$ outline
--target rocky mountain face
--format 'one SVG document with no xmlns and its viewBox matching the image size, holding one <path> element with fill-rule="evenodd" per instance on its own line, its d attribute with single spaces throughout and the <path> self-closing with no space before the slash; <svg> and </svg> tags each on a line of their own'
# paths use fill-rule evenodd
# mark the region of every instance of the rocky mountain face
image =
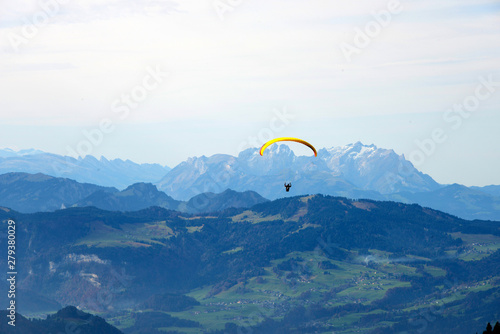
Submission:
<svg viewBox="0 0 500 334">
<path fill-rule="evenodd" d="M 251 148 L 242 152 L 236 157 L 220 154 L 209 157 L 191 158 L 175 167 L 158 183 L 158 187 L 174 198 L 186 199 L 203 192 L 219 192 L 228 188 L 239 191 L 253 190 L 267 198 L 273 199 L 288 195 L 311 193 L 320 193 L 353 197 L 362 195 L 380 199 L 380 195 L 404 191 L 414 192 L 435 190 L 441 187 L 431 177 L 418 171 L 404 156 L 397 155 L 393 150 L 380 149 L 373 145 L 364 145 L 359 142 L 347 146 L 319 150 L 318 157 L 297 156 L 285 145 L 273 145 L 266 150 L 264 155 L 260 156 L 258 148 Z M 284 182 L 292 182 L 291 194 L 283 194 L 282 190 Z"/>
<path fill-rule="evenodd" d="M 60 180 L 58 188 L 51 186 L 40 196 L 40 188 L 31 188 L 25 185 L 19 187 L 13 183 L 4 189 L 5 193 L 0 198 L 0 205 L 13 208 L 23 212 L 50 211 L 71 205 L 96 207 L 109 210 L 136 210 L 155 206 L 187 212 L 217 211 L 232 206 L 250 207 L 263 199 L 242 194 L 247 190 L 269 199 L 316 193 L 347 197 L 397 201 L 405 203 L 416 203 L 453 214 L 466 219 L 481 219 L 500 220 L 500 186 L 470 187 L 455 185 L 439 185 L 430 176 L 420 172 L 402 155 L 397 155 L 394 151 L 358 142 L 345 146 L 319 150 L 318 156 L 297 156 L 285 145 L 271 145 L 262 157 L 256 148 L 247 149 L 236 156 L 221 154 L 189 158 L 168 172 L 156 165 L 138 165 L 128 161 L 115 160 L 111 162 L 103 158 L 99 161 L 92 157 L 79 160 L 80 168 L 88 163 L 93 166 L 74 170 L 76 179 L 95 179 L 97 183 L 104 182 L 98 176 L 102 163 L 108 162 L 107 174 L 112 174 L 106 182 L 121 185 L 124 190 L 120 192 L 111 188 L 100 189 L 90 188 L 85 192 L 76 190 L 69 196 L 62 195 L 67 193 Z M 48 159 L 44 165 L 28 164 L 33 170 L 43 169 L 48 165 L 56 165 L 64 158 L 34 150 L 14 151 L 0 150 L 0 170 L 8 168 L 7 160 L 16 168 L 18 159 L 25 164 L 31 159 L 39 163 L 42 158 Z M 125 180 L 148 179 L 153 181 L 125 184 Z M 285 193 L 284 182 L 293 184 L 290 191 Z M 229 188 L 236 193 L 224 193 Z M 157 188 L 145 184 L 154 183 Z M 155 173 L 148 173 L 149 168 Z"/>
<path fill-rule="evenodd" d="M 318 154 L 326 163 L 329 169 L 335 174 L 347 180 L 363 190 L 373 190 L 382 194 L 386 194 L 404 191 L 408 191 L 412 192 L 419 191 L 427 191 L 439 189 L 440 185 L 429 176 L 418 171 L 404 156 L 396 154 L 393 150 L 377 148 L 375 145 L 364 145 L 360 142 L 341 147 L 320 150 Z"/>
</svg>

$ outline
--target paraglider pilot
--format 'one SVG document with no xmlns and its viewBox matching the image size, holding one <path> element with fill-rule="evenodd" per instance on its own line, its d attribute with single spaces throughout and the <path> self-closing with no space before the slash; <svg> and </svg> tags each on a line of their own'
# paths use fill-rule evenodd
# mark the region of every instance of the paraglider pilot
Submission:
<svg viewBox="0 0 500 334">
<path fill-rule="evenodd" d="M 291 183 L 287 184 L 285 183 L 284 185 L 286 189 L 286 193 L 287 191 L 288 193 L 291 186 Z"/>
</svg>

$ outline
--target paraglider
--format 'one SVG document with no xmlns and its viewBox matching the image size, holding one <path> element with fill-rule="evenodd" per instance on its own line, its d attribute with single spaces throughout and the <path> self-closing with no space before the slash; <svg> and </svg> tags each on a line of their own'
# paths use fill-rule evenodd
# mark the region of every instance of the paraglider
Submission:
<svg viewBox="0 0 500 334">
<path fill-rule="evenodd" d="M 286 141 L 291 141 L 300 143 L 305 145 L 312 149 L 312 152 L 313 150 L 315 156 L 317 157 L 317 152 L 314 146 L 307 142 L 301 139 L 292 137 L 279 137 L 281 138 L 276 138 L 271 140 L 267 142 L 261 147 L 260 151 L 260 155 L 263 156 L 263 154 L 267 147 L 277 142 Z M 292 185 L 291 182 L 287 184 L 285 181 L 284 185 L 287 193 L 290 189 Z"/>
<path fill-rule="evenodd" d="M 287 185 L 286 181 L 284 185 L 286 189 L 286 192 L 289 192 L 291 185 L 291 183 L 288 183 Z"/>
<path fill-rule="evenodd" d="M 263 156 L 263 153 L 267 147 L 277 142 L 286 141 L 290 141 L 297 142 L 303 144 L 307 146 L 313 150 L 315 156 L 317 156 L 317 152 L 313 145 L 301 139 L 292 137 L 279 137 L 281 138 L 276 138 L 271 140 L 267 142 L 261 147 L 260 151 L 260 155 Z"/>
</svg>

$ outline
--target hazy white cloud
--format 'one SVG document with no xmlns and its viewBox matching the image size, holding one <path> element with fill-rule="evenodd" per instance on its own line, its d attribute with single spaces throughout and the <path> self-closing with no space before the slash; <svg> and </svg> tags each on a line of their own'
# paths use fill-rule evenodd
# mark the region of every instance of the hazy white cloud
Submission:
<svg viewBox="0 0 500 334">
<path fill-rule="evenodd" d="M 179 5 L 177 1 L 169 0 L 60 0 L 24 0 L 18 2 L 2 1 L 2 10 L 0 14 L 0 20 L 3 26 L 8 25 L 23 25 L 36 19 L 38 14 L 45 12 L 50 19 L 50 23 L 66 23 L 71 24 L 77 22 L 87 22 L 97 20 L 106 20 L 117 17 L 121 17 L 147 15 L 152 16 L 174 13 L 179 11 Z"/>
</svg>

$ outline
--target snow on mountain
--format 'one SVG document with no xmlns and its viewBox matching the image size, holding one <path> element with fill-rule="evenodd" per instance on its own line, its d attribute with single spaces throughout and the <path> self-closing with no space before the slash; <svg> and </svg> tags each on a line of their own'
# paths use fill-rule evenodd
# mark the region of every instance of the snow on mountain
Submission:
<svg viewBox="0 0 500 334">
<path fill-rule="evenodd" d="M 436 190 L 441 186 L 429 176 L 418 171 L 410 162 L 405 159 L 404 155 L 398 155 L 392 150 L 378 148 L 374 145 L 364 145 L 360 142 L 346 146 L 320 150 L 317 155 L 326 162 L 328 167 L 334 174 L 347 180 L 363 190 L 374 190 L 384 194 L 406 191 L 410 192 Z"/>
<path fill-rule="evenodd" d="M 318 157 L 310 156 L 296 156 L 287 145 L 271 145 L 261 157 L 257 148 L 251 148 L 241 152 L 237 157 L 221 154 L 208 157 L 193 157 L 173 168 L 158 184 L 158 188 L 174 198 L 184 200 L 203 192 L 219 192 L 229 188 L 239 191 L 252 190 L 267 198 L 274 199 L 279 197 L 310 193 L 319 193 L 351 197 L 366 196 L 376 199 L 381 199 L 383 194 L 405 191 L 413 192 L 433 190 L 441 187 L 431 177 L 416 170 L 411 163 L 402 156 L 397 155 L 393 150 L 380 149 L 373 145 L 366 145 L 359 142 L 345 146 L 319 150 Z M 292 182 L 292 187 L 289 193 L 284 193 L 283 182 Z"/>
<path fill-rule="evenodd" d="M 298 156 L 286 145 L 271 145 L 265 152 L 264 156 L 260 156 L 258 148 L 250 148 L 242 152 L 236 157 L 224 154 L 189 158 L 172 169 L 155 164 L 137 164 L 129 160 L 124 161 L 120 159 L 108 160 L 103 157 L 97 159 L 92 156 L 76 159 L 34 150 L 15 151 L 6 149 L 0 151 L 0 174 L 12 172 L 42 173 L 53 176 L 69 178 L 78 181 L 123 189 L 132 184 L 140 182 L 153 183 L 161 190 L 178 200 L 187 200 L 196 195 L 207 192 L 219 193 L 229 188 L 240 192 L 250 190 L 254 191 L 269 199 L 308 193 L 320 193 L 354 198 L 361 197 L 369 197 L 375 199 L 383 199 L 383 195 L 399 192 L 419 192 L 436 190 L 442 187 L 429 176 L 420 172 L 402 155 L 398 155 L 392 150 L 378 148 L 374 145 L 365 145 L 358 142 L 340 147 L 324 148 L 318 151 L 318 157 L 311 156 Z M 292 182 L 292 189 L 287 193 L 283 191 L 285 182 Z"/>
<path fill-rule="evenodd" d="M 235 179 L 234 172 L 239 169 L 236 158 L 229 155 L 217 154 L 208 158 L 204 156 L 190 158 L 175 167 L 157 184 L 158 189 L 179 200 L 187 200 L 196 195 L 206 192 L 213 192 L 218 193 L 228 188 L 223 186 L 231 177 Z"/>
</svg>

